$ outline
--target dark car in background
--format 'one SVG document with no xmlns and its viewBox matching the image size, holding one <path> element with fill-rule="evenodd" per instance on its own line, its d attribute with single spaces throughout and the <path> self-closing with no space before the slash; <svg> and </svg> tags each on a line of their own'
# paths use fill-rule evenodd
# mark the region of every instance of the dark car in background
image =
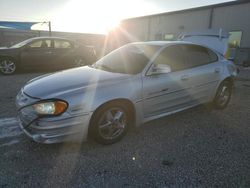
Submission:
<svg viewBox="0 0 250 188">
<path fill-rule="evenodd" d="M 9 47 L 0 48 L 0 72 L 4 74 L 12 74 L 18 70 L 25 69 L 48 69 L 52 70 L 65 69 L 80 66 L 92 64 L 96 59 L 96 53 L 94 47 L 90 46 L 86 46 L 70 40 L 62 38 L 54 37 L 36 37 L 24 41 Z"/>
</svg>

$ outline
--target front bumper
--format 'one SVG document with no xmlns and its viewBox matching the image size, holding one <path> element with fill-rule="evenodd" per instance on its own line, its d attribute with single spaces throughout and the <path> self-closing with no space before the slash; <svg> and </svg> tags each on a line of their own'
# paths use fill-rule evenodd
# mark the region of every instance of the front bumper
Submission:
<svg viewBox="0 0 250 188">
<path fill-rule="evenodd" d="M 49 144 L 52 143 L 58 143 L 66 141 L 87 141 L 89 123 L 91 115 L 92 114 L 87 114 L 79 116 L 73 117 L 69 117 L 62 119 L 58 119 L 57 117 L 49 118 L 41 118 L 33 122 L 28 126 L 27 125 L 33 120 L 27 119 L 20 114 L 18 116 L 19 121 L 19 125 L 26 135 L 36 142 Z"/>
</svg>

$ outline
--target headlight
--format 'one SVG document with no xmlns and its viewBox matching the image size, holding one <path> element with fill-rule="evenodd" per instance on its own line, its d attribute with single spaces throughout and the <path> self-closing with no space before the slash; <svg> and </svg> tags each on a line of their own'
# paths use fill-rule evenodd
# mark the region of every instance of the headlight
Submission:
<svg viewBox="0 0 250 188">
<path fill-rule="evenodd" d="M 33 105 L 32 106 L 34 110 L 35 110 L 38 115 L 58 115 L 62 113 L 67 109 L 68 105 L 66 102 L 62 101 L 46 101 L 44 102 L 37 103 Z"/>
</svg>

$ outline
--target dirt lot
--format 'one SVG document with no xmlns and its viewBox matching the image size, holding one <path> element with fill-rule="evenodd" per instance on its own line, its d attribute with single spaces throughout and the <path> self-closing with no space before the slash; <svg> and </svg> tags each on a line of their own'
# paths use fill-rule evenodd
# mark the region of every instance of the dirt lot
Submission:
<svg viewBox="0 0 250 188">
<path fill-rule="evenodd" d="M 91 141 L 80 144 L 69 143 L 49 145 L 41 145 L 28 140 L 19 129 L 15 118 L 16 114 L 14 99 L 18 91 L 26 81 L 44 73 L 26 73 L 9 76 L 0 76 L 0 187 L 250 187 L 250 70 L 243 68 L 236 83 L 234 94 L 228 108 L 222 111 L 209 110 L 201 106 L 167 117 L 149 123 L 131 132 L 119 143 L 108 146 L 103 146 Z"/>
</svg>

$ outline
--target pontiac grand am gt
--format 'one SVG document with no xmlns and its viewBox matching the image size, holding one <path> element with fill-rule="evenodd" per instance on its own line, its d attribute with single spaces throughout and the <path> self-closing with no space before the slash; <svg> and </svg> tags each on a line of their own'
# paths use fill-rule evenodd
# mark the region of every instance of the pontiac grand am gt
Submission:
<svg viewBox="0 0 250 188">
<path fill-rule="evenodd" d="M 237 73 L 235 65 L 224 58 L 220 53 L 203 46 L 187 42 L 141 42 L 126 45 L 112 52 L 101 59 L 91 66 L 81 67 L 42 76 L 29 81 L 21 90 L 17 96 L 16 103 L 19 113 L 20 125 L 22 129 L 29 137 L 38 142 L 45 143 L 53 143 L 78 139 L 84 141 L 90 136 L 100 143 L 107 144 L 111 144 L 120 140 L 126 133 L 129 127 L 133 125 L 139 125 L 145 122 L 205 103 L 212 103 L 216 109 L 222 109 L 226 107 L 230 100 L 233 83 L 233 79 Z"/>
</svg>

